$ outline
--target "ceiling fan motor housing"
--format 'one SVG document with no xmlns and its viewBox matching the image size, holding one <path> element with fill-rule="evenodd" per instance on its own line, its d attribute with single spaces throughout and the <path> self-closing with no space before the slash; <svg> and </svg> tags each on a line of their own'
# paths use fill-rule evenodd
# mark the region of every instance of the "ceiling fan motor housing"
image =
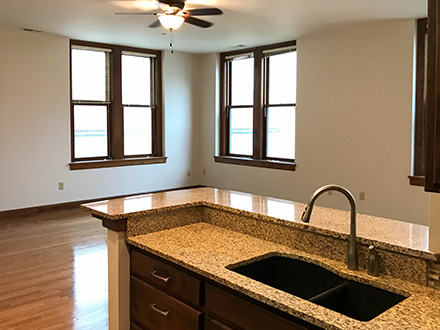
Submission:
<svg viewBox="0 0 440 330">
<path fill-rule="evenodd" d="M 185 0 L 161 0 L 159 2 L 170 6 L 170 7 L 178 8 L 182 11 L 185 5 Z"/>
</svg>

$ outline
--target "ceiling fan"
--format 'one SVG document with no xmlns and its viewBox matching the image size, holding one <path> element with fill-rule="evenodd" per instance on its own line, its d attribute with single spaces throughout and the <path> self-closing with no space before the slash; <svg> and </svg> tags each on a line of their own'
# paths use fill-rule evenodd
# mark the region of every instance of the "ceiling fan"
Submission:
<svg viewBox="0 0 440 330">
<path fill-rule="evenodd" d="M 185 0 L 158 0 L 160 11 L 144 12 L 117 12 L 116 15 L 155 15 L 158 19 L 156 20 L 147 27 L 152 28 L 156 28 L 161 25 L 171 31 L 177 29 L 185 22 L 192 25 L 203 28 L 210 28 L 214 23 L 194 17 L 195 16 L 206 16 L 221 15 L 223 14 L 222 10 L 215 8 L 185 9 Z"/>
</svg>

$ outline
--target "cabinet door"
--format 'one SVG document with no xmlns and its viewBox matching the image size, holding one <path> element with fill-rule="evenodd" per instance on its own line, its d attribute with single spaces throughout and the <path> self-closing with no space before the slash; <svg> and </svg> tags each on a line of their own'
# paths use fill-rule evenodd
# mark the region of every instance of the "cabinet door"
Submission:
<svg viewBox="0 0 440 330">
<path fill-rule="evenodd" d="M 428 67 L 427 74 L 427 104 L 426 127 L 426 160 L 425 191 L 440 192 L 440 61 L 440 28 L 438 21 L 440 18 L 440 8 L 438 0 L 428 0 L 428 53 L 427 62 Z"/>
<path fill-rule="evenodd" d="M 131 322 L 130 326 L 130 330 L 146 330 L 142 328 L 136 324 L 132 322 Z"/>
<path fill-rule="evenodd" d="M 200 312 L 161 291 L 146 283 L 132 276 L 130 286 L 131 318 L 148 329 L 161 330 L 198 330 L 199 326 Z"/>
<path fill-rule="evenodd" d="M 266 330 L 270 329 L 283 330 L 293 330 L 318 329 L 318 327 L 306 324 L 304 321 L 298 320 L 302 325 L 297 324 L 272 313 L 257 306 L 238 297 L 206 283 L 205 288 L 205 307 L 208 313 L 218 317 L 221 319 L 228 320 L 242 329 L 249 330 Z"/>
<path fill-rule="evenodd" d="M 205 326 L 204 330 L 234 330 L 217 320 L 213 319 L 208 316 L 206 316 L 205 319 Z"/>
</svg>

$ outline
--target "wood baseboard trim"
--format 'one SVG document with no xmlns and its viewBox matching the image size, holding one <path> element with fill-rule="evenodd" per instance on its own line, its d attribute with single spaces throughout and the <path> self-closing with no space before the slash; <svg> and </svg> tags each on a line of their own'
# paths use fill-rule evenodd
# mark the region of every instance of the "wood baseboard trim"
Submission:
<svg viewBox="0 0 440 330">
<path fill-rule="evenodd" d="M 69 202 L 54 204 L 31 207 L 27 208 L 15 209 L 12 210 L 0 211 L 0 220 L 5 219 L 25 217 L 37 214 L 37 213 L 55 211 L 59 211 L 77 208 L 79 208 L 79 205 L 86 203 L 90 203 L 102 200 L 120 198 L 152 193 L 164 192 L 176 190 L 180 190 L 200 188 L 207 187 L 203 185 L 193 185 L 191 186 L 178 187 L 176 188 L 159 190 L 130 194 L 116 196 L 104 197 L 97 198 L 93 199 Z"/>
</svg>

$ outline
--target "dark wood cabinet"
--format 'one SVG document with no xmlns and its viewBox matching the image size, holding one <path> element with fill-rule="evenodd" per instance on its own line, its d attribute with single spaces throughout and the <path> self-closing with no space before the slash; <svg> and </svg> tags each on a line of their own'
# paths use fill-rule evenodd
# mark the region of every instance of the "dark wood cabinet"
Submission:
<svg viewBox="0 0 440 330">
<path fill-rule="evenodd" d="M 207 330 L 234 330 L 228 326 L 227 326 L 219 321 L 208 316 L 205 316 L 204 329 Z"/>
<path fill-rule="evenodd" d="M 168 330 L 172 329 L 179 330 L 198 330 L 201 314 L 201 312 L 176 299 L 164 292 L 132 276 L 131 279 L 131 315 L 134 320 L 148 329 L 155 330 Z"/>
<path fill-rule="evenodd" d="M 227 320 L 233 324 L 238 326 L 242 329 L 263 330 L 271 329 L 284 330 L 303 330 L 308 329 L 286 319 L 274 314 L 236 296 L 212 285 L 206 283 L 205 293 L 206 311 L 214 315 L 219 318 Z"/>
<path fill-rule="evenodd" d="M 151 254 L 147 253 L 136 248 L 131 248 L 130 304 L 131 330 L 265 330 L 269 329 L 288 330 L 321 329 L 301 320 L 267 306 L 233 290 L 200 276 Z"/>
<path fill-rule="evenodd" d="M 201 280 L 197 279 L 193 276 L 181 271 L 175 267 L 164 262 L 147 255 L 141 251 L 133 249 L 131 253 L 131 272 L 136 276 L 149 282 L 158 288 L 159 288 L 176 296 L 182 300 L 195 305 L 199 305 L 200 303 Z"/>
<path fill-rule="evenodd" d="M 440 6 L 438 0 L 428 0 L 428 35 L 427 58 L 427 80 L 426 84 L 427 100 L 427 107 L 425 132 L 426 144 L 426 155 L 425 159 L 426 163 L 425 184 L 425 191 L 440 192 L 440 26 L 439 22 L 440 16 Z"/>
</svg>

